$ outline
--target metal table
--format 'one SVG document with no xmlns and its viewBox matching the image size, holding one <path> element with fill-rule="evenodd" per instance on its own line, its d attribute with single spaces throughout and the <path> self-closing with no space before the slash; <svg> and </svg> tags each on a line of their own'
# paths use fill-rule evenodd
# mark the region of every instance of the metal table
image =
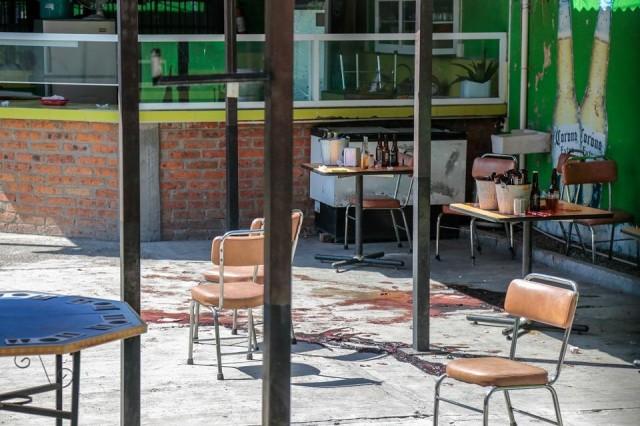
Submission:
<svg viewBox="0 0 640 426">
<path fill-rule="evenodd" d="M 480 209 L 476 203 L 455 203 L 450 205 L 451 209 L 459 213 L 487 221 L 497 223 L 516 223 L 521 222 L 523 227 L 522 270 L 523 277 L 532 272 L 532 240 L 531 231 L 533 222 L 544 221 L 559 221 L 583 219 L 610 218 L 614 214 L 605 210 L 597 209 L 567 202 L 559 201 L 557 209 L 553 211 L 544 210 L 536 214 L 528 213 L 527 215 L 521 216 L 502 214 L 493 210 Z"/>
<path fill-rule="evenodd" d="M 29 366 L 28 356 L 55 355 L 55 382 L 2 393 L 0 393 L 0 410 L 56 418 L 56 426 L 61 426 L 64 418 L 70 420 L 72 426 L 78 426 L 79 387 L 80 383 L 80 354 L 81 350 L 109 342 L 130 338 L 146 332 L 147 326 L 129 305 L 120 301 L 73 296 L 68 296 L 26 291 L 1 291 L 0 296 L 0 356 L 13 356 L 17 367 L 24 368 Z M 63 410 L 63 364 L 63 354 L 72 354 L 71 411 Z M 54 391 L 56 396 L 56 409 L 32 406 L 32 395 Z"/>
<path fill-rule="evenodd" d="M 553 211 L 544 210 L 535 214 L 529 213 L 523 216 L 502 214 L 498 212 L 479 208 L 477 204 L 471 203 L 450 204 L 452 210 L 469 216 L 496 223 L 522 223 L 523 227 L 522 270 L 523 278 L 532 272 L 532 223 L 539 221 L 556 221 L 582 219 L 607 218 L 613 216 L 611 212 L 562 201 L 558 201 L 558 207 Z M 497 318 L 492 316 L 476 315 L 467 315 L 468 321 L 496 324 L 512 325 L 514 321 L 508 318 Z M 574 331 L 587 332 L 589 328 L 585 325 L 573 324 Z M 513 327 L 507 327 L 502 334 L 508 335 L 512 331 Z M 533 328 L 534 324 L 525 324 L 525 327 Z"/>
<path fill-rule="evenodd" d="M 383 168 L 369 168 L 365 169 L 358 167 L 326 166 L 318 164 L 304 163 L 301 167 L 322 176 L 355 177 L 356 206 L 355 207 L 355 253 L 353 256 L 335 255 L 316 255 L 315 258 L 323 262 L 332 262 L 332 266 L 337 269 L 349 266 L 369 266 L 400 267 L 404 266 L 404 261 L 384 259 L 384 252 L 378 252 L 365 254 L 363 248 L 362 218 L 363 212 L 363 179 L 365 175 L 393 175 L 404 174 L 408 175 L 413 174 L 413 167 L 406 166 L 402 166 Z"/>
</svg>

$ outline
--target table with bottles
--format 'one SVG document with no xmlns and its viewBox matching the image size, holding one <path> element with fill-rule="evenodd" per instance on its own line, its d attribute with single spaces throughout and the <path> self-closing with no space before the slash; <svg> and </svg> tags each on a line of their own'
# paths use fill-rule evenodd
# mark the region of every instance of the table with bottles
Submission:
<svg viewBox="0 0 640 426">
<path fill-rule="evenodd" d="M 366 265 L 375 266 L 399 267 L 404 266 L 404 261 L 384 259 L 384 252 L 378 252 L 369 254 L 365 254 L 363 248 L 362 218 L 363 214 L 363 177 L 366 175 L 396 175 L 400 174 L 409 175 L 413 173 L 413 167 L 409 166 L 381 167 L 372 167 L 364 168 L 360 167 L 328 166 L 310 163 L 303 163 L 302 168 L 317 174 L 326 176 L 355 177 L 356 202 L 355 211 L 355 254 L 351 256 L 327 255 L 316 255 L 315 259 L 325 262 L 333 262 L 332 266 L 337 269 L 347 266 Z"/>
<path fill-rule="evenodd" d="M 495 223 L 522 223 L 523 229 L 522 270 L 523 277 L 532 272 L 532 242 L 531 231 L 533 222 L 546 221 L 563 221 L 583 219 L 587 219 L 608 218 L 613 216 L 612 212 L 563 201 L 558 201 L 555 209 L 551 210 L 529 211 L 522 215 L 508 214 L 504 214 L 494 210 L 481 209 L 477 203 L 455 203 L 450 205 L 451 209 L 462 214 Z"/>
</svg>

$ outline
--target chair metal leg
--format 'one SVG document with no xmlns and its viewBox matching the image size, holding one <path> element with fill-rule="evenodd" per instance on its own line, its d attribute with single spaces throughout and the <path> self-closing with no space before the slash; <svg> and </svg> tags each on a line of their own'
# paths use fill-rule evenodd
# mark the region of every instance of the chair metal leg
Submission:
<svg viewBox="0 0 640 426">
<path fill-rule="evenodd" d="M 398 247 L 402 247 L 402 243 L 401 242 L 397 223 L 395 218 L 394 211 L 393 209 L 390 209 L 389 212 L 391 216 L 392 220 L 392 224 L 394 229 L 395 237 L 396 235 L 397 245 Z"/>
<path fill-rule="evenodd" d="M 513 407 L 511 401 L 510 396 L 508 391 L 504 391 L 505 400 L 508 412 L 510 422 L 510 426 L 517 426 L 514 415 L 513 411 Z"/>
<path fill-rule="evenodd" d="M 291 323 L 291 341 L 292 345 L 298 344 L 297 343 L 297 339 L 295 335 L 295 333 L 293 321 Z"/>
<path fill-rule="evenodd" d="M 563 424 L 560 407 L 558 398 L 557 394 L 555 390 L 552 386 L 548 385 L 544 386 L 550 391 L 553 401 L 555 411 L 556 415 L 556 421 L 558 426 L 563 426 Z"/>
<path fill-rule="evenodd" d="M 231 334 L 233 335 L 237 335 L 237 321 L 238 313 L 237 309 L 235 309 L 233 310 L 232 323 L 232 327 Z"/>
<path fill-rule="evenodd" d="M 195 326 L 193 335 L 194 339 L 198 339 L 199 335 L 200 315 L 200 304 L 196 302 L 195 309 Z"/>
<path fill-rule="evenodd" d="M 580 227 L 576 224 L 575 228 L 577 236 L 578 236 L 579 242 L 584 253 L 586 254 L 587 251 L 580 231 Z"/>
<path fill-rule="evenodd" d="M 567 233 L 565 234 L 566 238 L 565 251 L 565 255 L 568 255 L 571 247 L 572 237 L 573 225 L 574 225 L 571 221 L 569 224 Z"/>
<path fill-rule="evenodd" d="M 248 352 L 246 356 L 247 361 L 248 360 L 252 360 L 253 358 L 253 342 L 254 344 L 253 329 L 254 331 L 253 320 L 252 310 L 250 307 L 248 310 L 248 319 L 249 323 L 247 329 L 248 327 Z"/>
<path fill-rule="evenodd" d="M 258 343 L 257 340 L 257 335 L 255 327 L 255 321 L 253 318 L 253 314 L 251 309 L 249 314 L 251 318 L 251 323 L 253 339 L 254 351 L 258 351 L 259 349 Z"/>
<path fill-rule="evenodd" d="M 593 227 L 591 226 L 589 226 L 589 227 L 591 234 L 592 255 L 592 263 L 595 264 L 596 262 L 596 246 L 595 231 Z"/>
<path fill-rule="evenodd" d="M 218 370 L 217 377 L 218 380 L 224 380 L 224 377 L 222 371 L 221 343 L 219 327 L 219 322 L 218 311 L 216 307 L 211 307 L 212 312 L 214 321 L 214 325 L 216 342 L 217 367 Z"/>
<path fill-rule="evenodd" d="M 188 352 L 187 365 L 193 365 L 193 351 L 194 329 L 195 315 L 194 311 L 196 302 L 192 300 L 190 303 L 190 311 L 189 309 L 190 314 L 189 333 Z"/>
<path fill-rule="evenodd" d="M 615 230 L 616 224 L 612 224 L 611 226 L 611 230 L 609 244 L 609 254 L 608 256 L 609 260 L 612 260 L 613 254 L 613 249 Z"/>
<path fill-rule="evenodd" d="M 484 399 L 483 410 L 483 426 L 488 426 L 489 424 L 489 405 L 490 399 L 493 394 L 496 390 L 496 388 L 492 388 L 487 394 Z"/>
<path fill-rule="evenodd" d="M 443 381 L 447 378 L 447 374 L 444 374 L 437 379 L 435 387 L 434 400 L 434 407 L 433 426 L 438 426 L 439 408 L 440 387 Z"/>
<path fill-rule="evenodd" d="M 513 260 L 515 257 L 515 251 L 513 241 L 514 241 L 513 234 L 513 230 L 514 230 L 512 221 L 504 224 L 506 235 L 508 239 L 509 243 L 509 250 Z"/>
<path fill-rule="evenodd" d="M 409 229 L 408 223 L 406 217 L 406 215 L 403 209 L 400 210 L 404 225 L 405 232 L 406 234 L 409 247 L 409 251 L 411 254 L 412 250 L 412 242 L 411 235 Z"/>
<path fill-rule="evenodd" d="M 349 215 L 349 210 L 351 206 L 349 203 L 346 207 L 345 212 L 344 236 L 344 243 L 343 245 L 345 250 L 348 250 L 348 235 Z"/>
<path fill-rule="evenodd" d="M 439 252 L 440 228 L 441 230 L 441 220 L 443 216 L 443 213 L 440 213 L 437 218 L 436 227 L 436 240 L 435 245 L 436 243 L 435 252 L 436 252 L 435 256 L 436 260 L 440 261 L 441 260 Z"/>
<path fill-rule="evenodd" d="M 475 253 L 474 249 L 475 241 L 475 224 L 476 218 L 472 218 L 470 224 L 470 248 L 472 265 L 475 265 Z"/>
</svg>

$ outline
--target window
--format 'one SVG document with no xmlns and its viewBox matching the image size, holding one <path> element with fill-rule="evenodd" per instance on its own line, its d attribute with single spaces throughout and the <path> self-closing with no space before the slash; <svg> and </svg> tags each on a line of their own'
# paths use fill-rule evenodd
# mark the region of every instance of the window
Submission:
<svg viewBox="0 0 640 426">
<path fill-rule="evenodd" d="M 416 0 L 375 0 L 375 33 L 414 33 L 416 21 Z M 458 28 L 458 20 L 459 0 L 434 0 L 434 10 L 433 14 L 434 32 L 456 32 Z M 414 49 L 414 43 L 410 41 L 393 42 L 389 41 L 381 41 L 376 43 L 376 50 L 380 52 L 408 54 L 412 54 Z M 452 41 L 436 41 L 434 45 L 434 54 L 454 54 L 454 50 Z"/>
</svg>

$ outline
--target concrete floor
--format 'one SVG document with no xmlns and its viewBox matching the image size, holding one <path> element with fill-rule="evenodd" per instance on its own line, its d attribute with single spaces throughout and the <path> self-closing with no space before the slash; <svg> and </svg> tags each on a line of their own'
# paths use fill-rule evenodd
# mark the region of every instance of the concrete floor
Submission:
<svg viewBox="0 0 640 426">
<path fill-rule="evenodd" d="M 406 354 L 411 342 L 411 270 L 360 269 L 340 274 L 312 259 L 315 253 L 344 252 L 340 245 L 323 244 L 311 239 L 300 242 L 294 269 L 294 322 L 301 342 L 293 348 L 292 410 L 294 423 L 327 425 L 350 424 L 403 425 L 432 424 L 434 375 L 450 360 L 460 356 L 479 355 L 506 356 L 509 347 L 499 328 L 470 324 L 465 318 L 468 313 L 499 314 L 500 301 L 510 280 L 519 275 L 520 263 L 490 243 L 485 245 L 475 267 L 470 266 L 465 239 L 442 242 L 442 262 L 433 261 L 431 330 L 433 347 L 443 351 L 437 355 Z M 224 357 L 225 381 L 216 381 L 215 348 L 209 344 L 196 346 L 194 367 L 186 365 L 187 330 L 186 326 L 189 288 L 199 282 L 201 272 L 208 267 L 209 241 L 144 243 L 142 264 L 143 316 L 149 323 L 149 332 L 143 337 L 142 412 L 144 425 L 206 424 L 233 425 L 259 424 L 261 403 L 260 354 L 251 362 L 241 355 Z M 576 322 L 589 325 L 590 333 L 571 336 L 572 347 L 557 386 L 566 425 L 637 425 L 640 421 L 640 377 L 631 362 L 640 357 L 640 299 L 580 282 L 581 299 Z M 47 237 L 0 234 L 0 290 L 24 289 L 115 298 L 119 295 L 118 244 Z M 83 351 L 80 424 L 95 425 L 116 425 L 119 418 L 119 344 L 113 343 Z M 520 353 L 528 362 L 551 368 L 558 351 L 560 334 L 553 332 L 531 332 L 519 342 Z M 13 359 L 1 358 L 0 391 L 47 381 L 36 357 L 28 369 L 20 370 L 13 365 Z M 546 392 L 523 391 L 512 396 L 515 406 L 551 417 L 553 408 Z M 484 390 L 466 385 L 443 386 L 443 394 L 480 407 Z M 441 424 L 480 424 L 480 415 L 443 404 Z M 52 421 L 0 411 L 0 425 L 51 425 Z M 491 424 L 508 424 L 503 401 L 499 396 L 492 404 Z M 393 244 L 367 245 L 368 250 L 380 248 L 410 263 L 410 256 Z M 37 396 L 38 404 L 52 405 L 51 395 Z M 520 425 L 540 423 L 522 416 L 517 419 Z M 535 271 L 554 274 L 552 269 L 535 266 Z M 51 373 L 53 359 L 44 359 L 46 365 Z M 231 331 L 225 326 L 222 335 L 229 336 Z M 240 335 L 245 335 L 242 317 Z M 228 313 L 222 321 L 230 325 Z M 204 327 L 202 333 L 210 333 L 210 327 Z"/>
</svg>

